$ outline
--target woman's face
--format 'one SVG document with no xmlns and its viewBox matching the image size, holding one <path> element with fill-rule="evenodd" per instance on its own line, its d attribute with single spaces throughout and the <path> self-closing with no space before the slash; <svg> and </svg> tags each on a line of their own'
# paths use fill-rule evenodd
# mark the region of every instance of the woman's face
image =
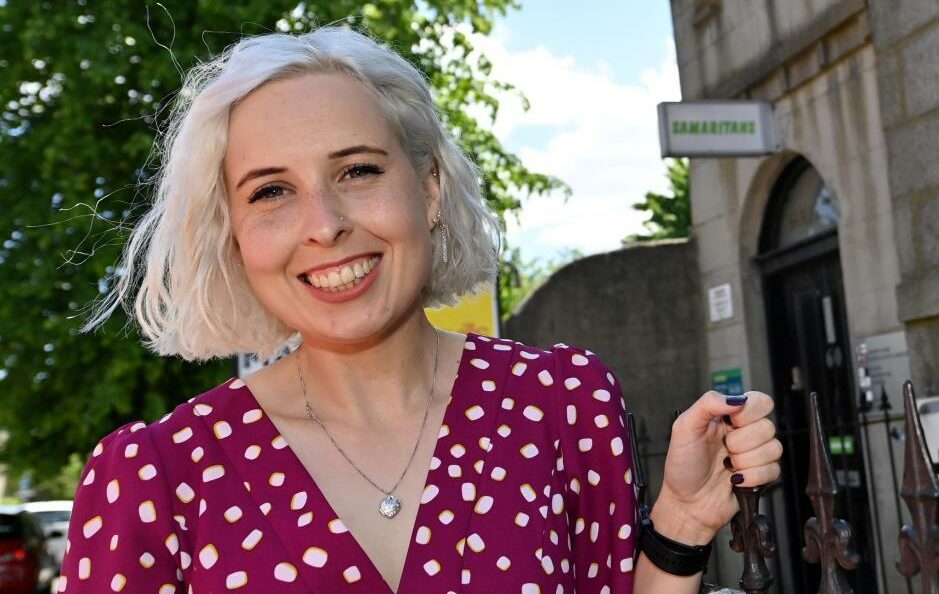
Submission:
<svg viewBox="0 0 939 594">
<path fill-rule="evenodd" d="M 234 235 L 247 276 L 259 300 L 276 316 L 310 340 L 346 344 L 376 339 L 421 309 L 421 292 L 430 274 L 432 253 L 431 231 L 439 205 L 439 187 L 429 171 L 422 179 L 416 173 L 373 94 L 360 83 L 344 74 L 307 74 L 263 85 L 238 104 L 230 114 L 228 146 L 223 165 Z"/>
</svg>

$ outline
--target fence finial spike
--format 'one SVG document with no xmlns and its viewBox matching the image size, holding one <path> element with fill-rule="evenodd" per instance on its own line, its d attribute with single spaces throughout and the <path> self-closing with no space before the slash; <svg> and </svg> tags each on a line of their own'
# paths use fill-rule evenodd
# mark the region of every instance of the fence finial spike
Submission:
<svg viewBox="0 0 939 594">
<path fill-rule="evenodd" d="M 733 487 L 740 509 L 731 521 L 732 538 L 729 544 L 734 551 L 743 553 L 743 561 L 744 569 L 739 582 L 742 589 L 749 594 L 761 594 L 767 591 L 774 581 L 764 559 L 774 557 L 777 551 L 771 524 L 766 516 L 759 513 L 759 499 L 766 489 L 765 485 L 757 487 Z"/>
<path fill-rule="evenodd" d="M 939 507 L 939 483 L 933 470 L 931 457 L 928 451 L 916 403 L 915 391 L 912 382 L 908 380 L 903 384 L 903 396 L 906 438 L 904 449 L 904 465 L 901 495 L 911 514 L 912 523 L 902 526 L 898 540 L 900 556 L 897 562 L 898 571 L 908 578 L 920 572 L 923 593 L 939 594 L 939 527 L 936 522 L 936 514 Z"/>
<path fill-rule="evenodd" d="M 848 522 L 834 516 L 835 497 L 839 490 L 834 476 L 818 409 L 818 395 L 812 391 L 809 396 L 809 420 L 810 466 L 808 483 L 805 492 L 811 501 L 815 516 L 809 519 L 804 526 L 805 546 L 802 552 L 804 559 L 811 563 L 820 563 L 822 574 L 818 594 L 835 594 L 852 591 L 843 571 L 857 569 L 861 557 L 852 549 L 852 528 Z"/>
</svg>

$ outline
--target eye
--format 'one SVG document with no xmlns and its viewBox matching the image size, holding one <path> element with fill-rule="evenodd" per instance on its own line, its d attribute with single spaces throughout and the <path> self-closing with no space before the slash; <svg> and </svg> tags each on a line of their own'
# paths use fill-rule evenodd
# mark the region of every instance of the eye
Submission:
<svg viewBox="0 0 939 594">
<path fill-rule="evenodd" d="M 347 177 L 351 179 L 355 179 L 371 175 L 381 175 L 384 171 L 378 166 L 373 164 L 361 163 L 352 165 L 346 168 L 343 173 L 343 177 Z"/>
<path fill-rule="evenodd" d="M 259 200 L 277 199 L 283 196 L 285 191 L 284 187 L 279 185 L 266 185 L 254 192 L 249 199 L 248 203 L 253 203 Z"/>
</svg>

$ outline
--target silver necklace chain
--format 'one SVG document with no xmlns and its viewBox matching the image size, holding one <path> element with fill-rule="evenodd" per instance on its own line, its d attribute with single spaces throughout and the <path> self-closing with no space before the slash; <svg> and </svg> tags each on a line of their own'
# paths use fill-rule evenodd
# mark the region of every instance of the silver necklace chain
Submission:
<svg viewBox="0 0 939 594">
<path fill-rule="evenodd" d="M 435 327 L 436 343 L 432 379 L 432 384 L 428 397 L 420 430 L 407 462 L 400 476 L 391 489 L 387 490 L 377 484 L 361 470 L 336 441 L 323 422 L 315 413 L 309 401 L 306 385 L 300 364 L 299 355 L 295 357 L 299 380 L 304 398 L 306 411 L 309 417 L 319 425 L 333 445 L 358 474 L 370 484 L 389 498 L 397 499 L 393 494 L 400 484 L 407 472 L 416 454 L 417 449 L 423 435 L 429 413 L 430 407 L 435 390 L 439 350 L 439 344 L 440 336 Z M 390 518 L 397 513 L 397 509 L 387 514 L 383 508 L 382 513 Z M 401 506 L 399 500 L 397 506 Z"/>
</svg>

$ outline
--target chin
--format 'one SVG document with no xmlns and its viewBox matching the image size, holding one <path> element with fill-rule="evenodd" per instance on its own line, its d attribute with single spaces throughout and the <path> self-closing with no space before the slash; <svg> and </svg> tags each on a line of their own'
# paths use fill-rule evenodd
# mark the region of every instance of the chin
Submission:
<svg viewBox="0 0 939 594">
<path fill-rule="evenodd" d="M 413 320 L 414 314 L 405 313 L 401 315 L 391 316 L 381 319 L 374 315 L 368 315 L 363 319 L 350 319 L 354 316 L 334 316 L 335 323 L 324 328 L 321 319 L 315 324 L 303 324 L 296 326 L 305 340 L 312 344 L 334 345 L 343 347 L 370 346 L 387 338 L 408 322 Z M 422 306 L 418 310 L 423 311 Z"/>
</svg>

